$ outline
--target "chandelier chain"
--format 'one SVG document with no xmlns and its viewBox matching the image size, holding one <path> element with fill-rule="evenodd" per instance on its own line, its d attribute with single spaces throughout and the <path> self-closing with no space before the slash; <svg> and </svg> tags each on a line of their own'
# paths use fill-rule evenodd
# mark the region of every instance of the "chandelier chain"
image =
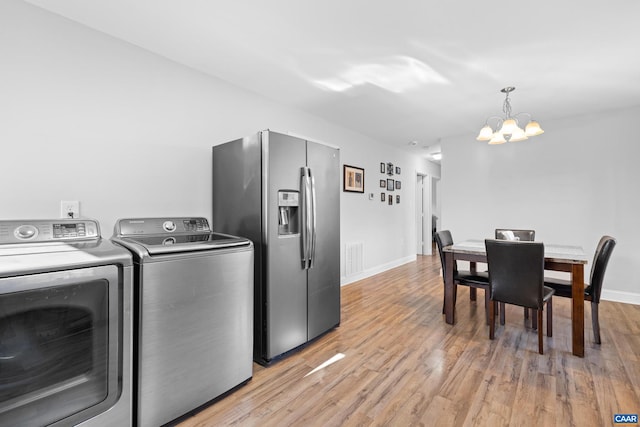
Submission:
<svg viewBox="0 0 640 427">
<path fill-rule="evenodd" d="M 509 94 L 507 91 L 505 100 L 503 104 L 503 111 L 505 114 L 506 118 L 507 118 L 511 117 L 511 110 L 512 112 L 511 104 L 509 98 Z"/>
</svg>

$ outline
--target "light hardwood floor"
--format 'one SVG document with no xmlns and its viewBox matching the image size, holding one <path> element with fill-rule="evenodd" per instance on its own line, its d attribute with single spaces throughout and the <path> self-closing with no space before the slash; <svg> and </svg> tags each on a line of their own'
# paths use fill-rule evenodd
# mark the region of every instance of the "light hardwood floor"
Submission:
<svg viewBox="0 0 640 427">
<path fill-rule="evenodd" d="M 508 306 L 506 326 L 497 326 L 495 341 L 490 341 L 485 323 L 482 291 L 478 291 L 478 302 L 469 301 L 467 288 L 459 287 L 456 312 L 457 322 L 454 326 L 445 324 L 442 313 L 443 286 L 438 256 L 420 256 L 416 261 L 342 288 L 342 321 L 339 327 L 297 352 L 267 368 L 254 364 L 254 378 L 234 392 L 181 423 L 180 427 L 213 426 L 604 426 L 612 425 L 615 413 L 640 413 L 640 306 L 602 301 L 600 307 L 602 345 L 593 344 L 590 307 L 586 306 L 585 359 L 571 355 L 570 308 L 569 299 L 554 298 L 554 337 L 544 339 L 545 355 L 537 354 L 537 332 L 525 326 L 521 307 Z M 338 353 L 344 354 L 344 358 L 310 375 L 310 371 Z"/>
</svg>

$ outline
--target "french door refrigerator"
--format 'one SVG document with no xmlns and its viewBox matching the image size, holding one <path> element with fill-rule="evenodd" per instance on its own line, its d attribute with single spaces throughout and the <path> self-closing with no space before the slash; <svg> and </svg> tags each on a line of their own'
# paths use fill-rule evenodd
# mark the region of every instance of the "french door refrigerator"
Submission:
<svg viewBox="0 0 640 427">
<path fill-rule="evenodd" d="M 217 231 L 246 237 L 252 240 L 255 248 L 254 295 L 254 361 L 266 364 L 332 329 L 340 323 L 339 207 L 340 181 L 339 149 L 292 136 L 267 130 L 213 147 L 213 203 L 212 226 Z"/>
</svg>

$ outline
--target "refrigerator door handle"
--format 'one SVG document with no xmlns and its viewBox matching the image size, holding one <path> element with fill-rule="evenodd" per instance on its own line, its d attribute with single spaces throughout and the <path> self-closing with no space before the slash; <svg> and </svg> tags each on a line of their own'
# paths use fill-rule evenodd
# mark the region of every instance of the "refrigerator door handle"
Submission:
<svg viewBox="0 0 640 427">
<path fill-rule="evenodd" d="M 303 167 L 301 170 L 301 181 L 302 203 L 302 233 L 301 231 L 302 239 L 301 245 L 302 247 L 302 268 L 306 270 L 309 268 L 310 260 L 311 231 L 312 222 L 311 217 L 311 184 L 309 178 L 308 167 Z"/>
<path fill-rule="evenodd" d="M 316 198 L 315 181 L 312 172 L 310 168 L 308 168 L 309 180 L 311 192 L 311 198 L 310 202 L 311 206 L 311 228 L 310 226 L 311 237 L 309 259 L 309 268 L 313 268 L 314 264 L 316 248 Z"/>
<path fill-rule="evenodd" d="M 306 192 L 306 183 L 305 168 L 301 168 L 300 188 L 301 194 L 301 217 L 302 221 L 301 234 L 301 256 L 302 268 L 306 270 L 307 258 L 307 245 L 306 222 L 306 218 L 307 214 L 306 211 L 306 201 L 307 197 Z"/>
<path fill-rule="evenodd" d="M 307 184 L 306 193 L 307 197 L 305 203 L 306 201 L 306 205 L 307 215 L 305 221 L 305 227 L 307 235 L 307 240 L 306 255 L 307 259 L 306 268 L 307 269 L 311 268 L 312 264 L 312 257 L 313 229 L 313 205 L 312 207 L 313 199 L 312 185 L 311 178 L 311 174 L 310 169 L 306 166 L 306 186 Z"/>
</svg>

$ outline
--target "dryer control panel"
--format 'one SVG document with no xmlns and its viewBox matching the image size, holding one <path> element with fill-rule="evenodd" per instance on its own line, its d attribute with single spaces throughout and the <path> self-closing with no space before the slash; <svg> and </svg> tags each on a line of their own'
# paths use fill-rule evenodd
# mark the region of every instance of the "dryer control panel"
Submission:
<svg viewBox="0 0 640 427">
<path fill-rule="evenodd" d="M 4 220 L 0 221 L 0 244 L 8 244 L 38 242 L 53 242 L 87 240 L 95 240 L 100 238 L 99 226 L 96 220 L 60 219 L 52 220 Z"/>
</svg>

